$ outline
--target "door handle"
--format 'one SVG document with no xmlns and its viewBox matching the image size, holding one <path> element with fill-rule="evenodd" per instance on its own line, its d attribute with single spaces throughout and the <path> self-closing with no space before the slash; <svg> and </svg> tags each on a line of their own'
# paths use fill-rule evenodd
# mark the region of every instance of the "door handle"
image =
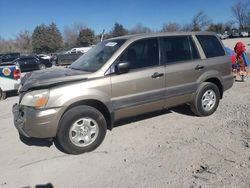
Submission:
<svg viewBox="0 0 250 188">
<path fill-rule="evenodd" d="M 204 68 L 204 66 L 198 65 L 195 67 L 195 70 L 200 70 Z"/>
<path fill-rule="evenodd" d="M 150 77 L 154 78 L 158 78 L 164 76 L 164 75 L 165 74 L 156 72 Z"/>
</svg>

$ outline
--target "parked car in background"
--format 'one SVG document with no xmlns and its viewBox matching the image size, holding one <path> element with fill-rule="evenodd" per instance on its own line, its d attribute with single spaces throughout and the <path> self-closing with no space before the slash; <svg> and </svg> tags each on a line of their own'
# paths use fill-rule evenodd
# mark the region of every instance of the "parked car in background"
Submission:
<svg viewBox="0 0 250 188">
<path fill-rule="evenodd" d="M 6 97 L 6 93 L 15 90 L 17 90 L 19 86 L 20 82 L 21 73 L 19 67 L 16 65 L 12 63 L 1 63 L 0 66 L 0 100 L 4 100 Z"/>
<path fill-rule="evenodd" d="M 10 62 L 20 57 L 20 53 L 7 53 L 3 54 L 0 54 L 0 62 Z"/>
<path fill-rule="evenodd" d="M 93 47 L 91 46 L 87 47 L 85 47 L 73 48 L 65 53 L 69 54 L 73 54 L 80 53 L 84 54 Z"/>
<path fill-rule="evenodd" d="M 232 29 L 230 32 L 229 37 L 231 38 L 235 38 L 240 37 L 240 32 L 236 29 Z"/>
<path fill-rule="evenodd" d="M 217 36 L 222 40 L 224 40 L 228 38 L 228 35 L 226 34 L 217 33 Z"/>
<path fill-rule="evenodd" d="M 13 61 L 13 63 L 18 64 L 22 72 L 27 72 L 31 71 L 44 69 L 52 66 L 52 64 L 49 60 L 43 59 L 37 56 L 23 56 Z"/>
<path fill-rule="evenodd" d="M 248 32 L 242 31 L 241 33 L 240 31 L 240 36 L 243 37 L 248 37 L 248 35 L 249 37 Z"/>
<path fill-rule="evenodd" d="M 58 53 L 53 55 L 51 60 L 52 64 L 58 66 L 65 65 L 69 65 L 71 64 L 76 60 L 84 54 L 80 53 L 70 54 L 62 53 Z"/>
<path fill-rule="evenodd" d="M 42 59 L 49 60 L 51 60 L 51 56 L 43 54 L 39 54 L 36 56 Z"/>
</svg>

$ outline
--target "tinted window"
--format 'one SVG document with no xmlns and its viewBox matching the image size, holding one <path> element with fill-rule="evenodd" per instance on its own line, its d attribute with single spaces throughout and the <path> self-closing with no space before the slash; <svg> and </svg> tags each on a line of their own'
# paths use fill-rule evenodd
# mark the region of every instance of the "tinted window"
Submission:
<svg viewBox="0 0 250 188">
<path fill-rule="evenodd" d="M 34 58 L 27 58 L 26 61 L 28 63 L 33 63 L 37 60 Z"/>
<path fill-rule="evenodd" d="M 222 46 L 219 41 L 215 36 L 207 35 L 198 35 L 197 38 L 200 43 L 207 58 L 221 56 L 225 55 L 225 53 Z"/>
<path fill-rule="evenodd" d="M 158 40 L 155 38 L 152 39 L 142 40 L 135 42 L 128 47 L 122 55 L 119 60 L 119 62 L 126 61 L 130 62 L 130 68 L 133 69 L 148 67 L 152 66 L 159 65 L 159 53 Z"/>
<path fill-rule="evenodd" d="M 174 37 L 165 37 L 161 39 L 161 52 L 163 63 L 169 63 L 181 61 L 186 61 L 195 59 L 199 58 L 198 52 L 197 51 L 194 45 L 192 40 L 187 36 L 176 36 Z M 190 44 L 191 42 L 191 46 Z"/>
</svg>

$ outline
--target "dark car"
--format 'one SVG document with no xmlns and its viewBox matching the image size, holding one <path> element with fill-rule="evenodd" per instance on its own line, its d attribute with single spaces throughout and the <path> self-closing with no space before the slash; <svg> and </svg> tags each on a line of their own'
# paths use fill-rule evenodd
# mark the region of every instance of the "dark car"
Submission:
<svg viewBox="0 0 250 188">
<path fill-rule="evenodd" d="M 27 72 L 31 71 L 44 69 L 52 66 L 52 64 L 49 60 L 45 60 L 36 56 L 24 56 L 19 58 L 15 60 L 14 59 L 14 63 L 18 64 L 21 70 L 21 72 Z"/>
<path fill-rule="evenodd" d="M 52 58 L 52 62 L 53 64 L 58 66 L 63 65 L 69 65 L 71 64 L 76 60 L 83 55 L 83 54 L 79 52 L 80 53 L 58 53 L 53 55 Z"/>
<path fill-rule="evenodd" d="M 8 53 L 4 54 L 0 54 L 0 62 L 10 62 L 20 57 L 20 53 Z"/>
</svg>

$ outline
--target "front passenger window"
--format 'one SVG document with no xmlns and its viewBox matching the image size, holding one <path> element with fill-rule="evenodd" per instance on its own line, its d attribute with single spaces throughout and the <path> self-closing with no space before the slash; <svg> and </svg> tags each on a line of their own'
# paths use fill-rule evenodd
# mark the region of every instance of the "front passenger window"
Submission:
<svg viewBox="0 0 250 188">
<path fill-rule="evenodd" d="M 130 69 L 134 69 L 150 67 L 152 66 L 159 65 L 159 51 L 158 42 L 156 38 L 151 39 L 143 40 L 142 40 L 135 42 L 128 47 L 124 52 L 119 59 L 119 63 L 120 62 L 128 61 L 130 64 Z"/>
</svg>

